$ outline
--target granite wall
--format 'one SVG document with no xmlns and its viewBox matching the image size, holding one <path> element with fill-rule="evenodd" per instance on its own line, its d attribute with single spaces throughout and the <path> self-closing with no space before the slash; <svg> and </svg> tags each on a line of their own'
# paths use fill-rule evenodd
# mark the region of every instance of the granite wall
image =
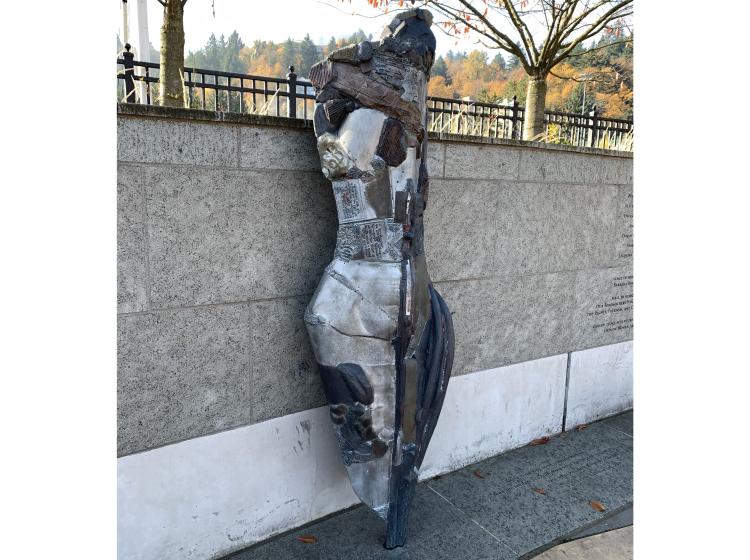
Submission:
<svg viewBox="0 0 750 560">
<path fill-rule="evenodd" d="M 119 105 L 118 114 L 118 455 L 122 456 L 322 406 L 325 402 L 302 313 L 334 248 L 337 216 L 329 184 L 320 173 L 313 131 L 301 121 L 138 106 Z M 432 277 L 453 313 L 456 332 L 455 376 L 567 353 L 569 376 L 574 352 L 629 341 L 632 337 L 632 158 L 629 154 L 511 141 L 492 141 L 447 135 L 431 138 L 429 150 L 430 195 L 426 218 L 426 249 Z M 573 385 L 575 395 L 587 395 L 586 384 L 598 382 L 589 374 Z"/>
</svg>

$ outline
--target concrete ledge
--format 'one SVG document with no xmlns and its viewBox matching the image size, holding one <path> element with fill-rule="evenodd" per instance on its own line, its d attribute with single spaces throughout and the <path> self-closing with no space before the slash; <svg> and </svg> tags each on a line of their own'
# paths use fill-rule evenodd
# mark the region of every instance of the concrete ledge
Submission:
<svg viewBox="0 0 750 560">
<path fill-rule="evenodd" d="M 237 124 L 274 126 L 313 130 L 312 121 L 274 116 L 236 113 L 135 104 L 117 103 L 117 113 L 121 115 L 202 121 Z M 428 139 L 435 141 L 446 141 L 473 144 L 484 144 L 522 147 L 618 157 L 633 159 L 633 153 L 620 151 L 581 147 L 530 141 L 483 137 L 446 133 L 429 132 Z"/>
<path fill-rule="evenodd" d="M 271 126 L 280 126 L 290 128 L 303 128 L 313 129 L 312 122 L 301 119 L 294 119 L 274 116 L 193 109 L 138 104 L 118 103 L 117 108 L 118 115 L 199 121 L 219 123 L 258 125 Z"/>
</svg>

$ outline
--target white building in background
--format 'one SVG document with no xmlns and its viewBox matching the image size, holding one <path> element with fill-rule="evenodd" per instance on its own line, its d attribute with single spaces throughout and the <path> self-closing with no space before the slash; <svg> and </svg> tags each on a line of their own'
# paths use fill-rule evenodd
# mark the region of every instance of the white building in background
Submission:
<svg viewBox="0 0 750 560">
<path fill-rule="evenodd" d="M 120 36 L 124 45 L 129 42 L 136 61 L 153 62 L 159 62 L 151 59 L 151 51 L 149 42 L 147 0 L 120 0 L 121 16 Z M 136 86 L 136 94 L 139 102 L 145 102 L 146 96 L 146 82 L 137 81 Z M 144 75 L 143 68 L 136 67 L 135 71 L 136 75 Z"/>
</svg>

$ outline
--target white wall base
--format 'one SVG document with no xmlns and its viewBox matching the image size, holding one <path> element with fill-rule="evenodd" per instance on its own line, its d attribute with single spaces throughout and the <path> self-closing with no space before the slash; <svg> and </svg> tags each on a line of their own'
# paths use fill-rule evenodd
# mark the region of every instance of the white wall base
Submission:
<svg viewBox="0 0 750 560">
<path fill-rule="evenodd" d="M 441 415 L 421 469 L 420 480 L 455 470 L 510 449 L 521 446 L 538 437 L 561 432 L 562 424 L 567 356 L 564 354 L 470 374 L 451 379 Z"/>
<path fill-rule="evenodd" d="M 593 421 L 633 407 L 633 345 L 632 341 L 619 343 L 571 353 L 570 371 L 567 402 L 566 430 L 571 429 L 578 425 Z"/>
<path fill-rule="evenodd" d="M 118 560 L 212 559 L 357 503 L 340 458 L 326 407 L 314 409 L 120 458 L 118 464 Z M 422 468 L 422 479 L 445 473 L 561 430 L 564 404 L 567 357 L 565 354 L 460 376 L 451 380 L 441 416 Z M 592 370 L 583 352 L 576 358 L 576 377 Z M 617 368 L 626 367 L 619 360 Z"/>
<path fill-rule="evenodd" d="M 358 500 L 350 486 L 331 427 L 327 407 L 321 407 L 233 430 L 193 439 L 141 453 L 123 457 L 118 460 L 118 560 L 136 560 L 207 559 L 225 554 L 291 528 L 355 504 Z"/>
</svg>

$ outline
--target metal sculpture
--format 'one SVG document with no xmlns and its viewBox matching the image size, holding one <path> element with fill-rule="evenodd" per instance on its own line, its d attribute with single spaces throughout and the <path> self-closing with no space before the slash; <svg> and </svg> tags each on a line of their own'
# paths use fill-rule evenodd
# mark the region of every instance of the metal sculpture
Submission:
<svg viewBox="0 0 750 560">
<path fill-rule="evenodd" d="M 386 548 L 404 545 L 409 511 L 420 467 L 442 406 L 453 362 L 453 326 L 447 306 L 430 282 L 423 249 L 423 214 L 428 196 L 426 114 L 426 88 L 435 51 L 435 38 L 430 29 L 432 14 L 426 10 L 416 9 L 399 13 L 384 30 L 380 40 L 342 47 L 311 68 L 309 77 L 316 90 L 314 125 L 323 173 L 331 181 L 338 212 L 339 226 L 335 253 L 304 315 L 319 367 L 341 453 L 356 495 L 386 521 Z"/>
</svg>

